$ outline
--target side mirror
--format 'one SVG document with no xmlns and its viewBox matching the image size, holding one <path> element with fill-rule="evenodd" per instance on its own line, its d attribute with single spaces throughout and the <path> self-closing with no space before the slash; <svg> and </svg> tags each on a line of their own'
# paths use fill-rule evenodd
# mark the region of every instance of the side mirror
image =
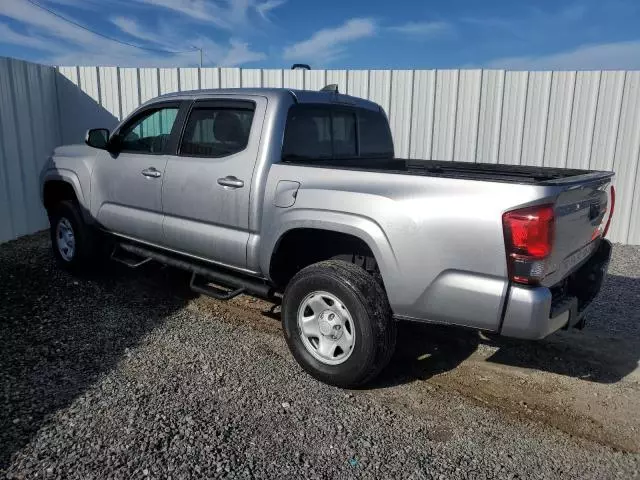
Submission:
<svg viewBox="0 0 640 480">
<path fill-rule="evenodd" d="M 116 134 L 112 135 L 108 142 L 106 149 L 113 155 L 117 155 L 122 148 L 123 142 L 123 138 L 120 134 Z"/>
<path fill-rule="evenodd" d="M 109 130 L 104 128 L 97 128 L 88 130 L 85 137 L 85 143 L 90 146 L 94 148 L 106 150 L 109 142 Z"/>
</svg>

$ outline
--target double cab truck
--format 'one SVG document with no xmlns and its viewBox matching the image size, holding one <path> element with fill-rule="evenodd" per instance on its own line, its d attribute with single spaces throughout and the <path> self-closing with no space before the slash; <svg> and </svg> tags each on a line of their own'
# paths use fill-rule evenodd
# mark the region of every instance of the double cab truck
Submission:
<svg viewBox="0 0 640 480">
<path fill-rule="evenodd" d="M 143 104 L 113 130 L 89 129 L 84 144 L 56 148 L 41 174 L 42 200 L 48 213 L 54 256 L 62 267 L 74 271 L 90 267 L 102 251 L 133 267 L 151 260 L 190 271 L 193 290 L 224 300 L 245 293 L 281 302 L 283 329 L 292 354 L 307 372 L 325 382 L 344 387 L 360 386 L 374 378 L 387 364 L 395 348 L 398 320 L 462 326 L 510 337 L 538 340 L 560 329 L 584 325 L 587 308 L 601 287 L 612 247 L 605 238 L 612 216 L 615 196 L 609 172 L 396 158 L 388 119 L 379 104 L 342 94 L 333 86 L 316 92 L 285 89 L 228 89 L 181 92 L 162 96 Z"/>
</svg>

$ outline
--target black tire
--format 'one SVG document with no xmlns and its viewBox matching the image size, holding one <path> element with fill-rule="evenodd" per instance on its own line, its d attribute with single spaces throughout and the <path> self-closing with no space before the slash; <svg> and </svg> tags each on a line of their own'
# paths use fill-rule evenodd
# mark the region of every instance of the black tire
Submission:
<svg viewBox="0 0 640 480">
<path fill-rule="evenodd" d="M 53 252 L 55 258 L 58 265 L 67 270 L 74 273 L 79 273 L 85 271 L 95 263 L 96 253 L 99 250 L 98 239 L 96 234 L 91 227 L 86 225 L 82 217 L 78 204 L 71 201 L 61 201 L 49 210 L 50 234 Z M 72 229 L 75 242 L 75 249 L 72 256 L 69 258 L 62 253 L 57 243 L 58 225 L 63 219 L 67 220 Z"/>
<path fill-rule="evenodd" d="M 361 267 L 344 261 L 328 260 L 311 265 L 298 272 L 287 286 L 282 303 L 282 317 L 285 336 L 290 350 L 297 361 L 309 374 L 326 383 L 344 388 L 354 388 L 362 386 L 377 376 L 390 360 L 395 348 L 397 329 L 385 291 L 377 281 Z M 352 352 L 344 362 L 337 365 L 330 365 L 320 361 L 309 352 L 303 342 L 298 324 L 298 310 L 306 297 L 314 291 L 325 291 L 339 298 L 351 315 L 356 335 Z"/>
</svg>

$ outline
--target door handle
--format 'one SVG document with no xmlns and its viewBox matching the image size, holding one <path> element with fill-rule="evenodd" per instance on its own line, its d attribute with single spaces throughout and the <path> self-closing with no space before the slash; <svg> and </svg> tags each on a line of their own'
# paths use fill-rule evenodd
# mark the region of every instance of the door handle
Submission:
<svg viewBox="0 0 640 480">
<path fill-rule="evenodd" d="M 240 188 L 244 186 L 244 181 L 243 181 L 239 179 L 234 176 L 226 176 L 228 177 L 219 178 L 217 181 L 218 184 L 225 187 L 238 188 Z"/>
<path fill-rule="evenodd" d="M 149 167 L 141 172 L 142 175 L 146 177 L 153 178 L 159 178 L 161 175 L 160 171 L 153 167 Z"/>
</svg>

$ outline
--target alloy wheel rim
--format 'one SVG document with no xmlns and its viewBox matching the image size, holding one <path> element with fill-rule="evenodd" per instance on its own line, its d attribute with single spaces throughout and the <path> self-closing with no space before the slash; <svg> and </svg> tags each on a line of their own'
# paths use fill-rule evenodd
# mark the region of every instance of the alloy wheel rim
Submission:
<svg viewBox="0 0 640 480">
<path fill-rule="evenodd" d="M 352 354 L 355 344 L 356 336 L 353 319 L 345 305 L 338 297 L 325 291 L 315 291 L 306 296 L 301 303 L 297 314 L 299 332 L 304 346 L 309 353 L 320 362 L 329 365 L 338 365 L 345 362 Z"/>
<path fill-rule="evenodd" d="M 66 261 L 71 261 L 75 254 L 76 246 L 75 237 L 72 225 L 68 219 L 61 216 L 56 227 L 56 242 L 58 250 L 62 258 Z"/>
</svg>

